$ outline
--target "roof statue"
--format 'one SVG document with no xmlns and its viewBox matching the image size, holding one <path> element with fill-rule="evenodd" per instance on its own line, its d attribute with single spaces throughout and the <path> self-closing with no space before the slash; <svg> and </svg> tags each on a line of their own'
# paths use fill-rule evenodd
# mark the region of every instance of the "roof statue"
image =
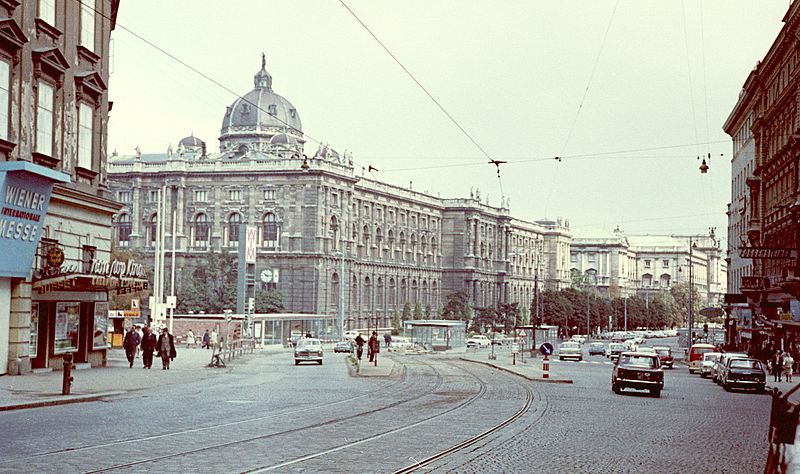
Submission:
<svg viewBox="0 0 800 474">
<path fill-rule="evenodd" d="M 167 150 L 167 157 L 170 158 L 173 156 L 173 149 L 171 143 L 170 143 Z"/>
<path fill-rule="evenodd" d="M 138 160 L 142 159 L 141 158 L 141 150 L 139 145 L 137 143 L 137 146 L 135 148 L 135 158 Z"/>
</svg>

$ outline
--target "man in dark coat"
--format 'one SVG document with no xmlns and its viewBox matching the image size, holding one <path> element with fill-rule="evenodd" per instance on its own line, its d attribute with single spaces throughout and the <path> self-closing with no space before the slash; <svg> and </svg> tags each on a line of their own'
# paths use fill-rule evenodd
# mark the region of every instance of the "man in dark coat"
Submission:
<svg viewBox="0 0 800 474">
<path fill-rule="evenodd" d="M 153 360 L 153 353 L 156 349 L 157 345 L 157 339 L 155 335 L 149 327 L 146 326 L 143 328 L 144 332 L 140 347 L 142 352 L 143 366 L 148 369 L 151 368 Z"/>
<path fill-rule="evenodd" d="M 174 343 L 174 336 L 168 332 L 168 328 L 164 327 L 162 333 L 159 337 L 157 343 L 157 349 L 162 361 L 162 370 L 168 370 L 170 365 L 170 361 L 176 357 L 176 351 Z"/>
<path fill-rule="evenodd" d="M 368 342 L 369 356 L 369 361 L 374 363 L 377 367 L 377 355 L 380 351 L 380 342 L 376 331 L 373 332 Z"/>
<path fill-rule="evenodd" d="M 210 339 L 211 341 L 210 335 L 208 329 L 206 329 L 202 339 L 202 344 L 201 348 L 204 348 L 209 349 L 210 347 Z"/>
<path fill-rule="evenodd" d="M 357 356 L 358 360 L 361 360 L 363 353 L 363 347 L 366 342 L 366 341 L 360 334 L 356 337 L 355 342 L 357 346 Z"/>
<path fill-rule="evenodd" d="M 133 326 L 126 334 L 124 338 L 123 345 L 130 367 L 132 368 L 137 348 L 140 342 L 139 334 Z"/>
<path fill-rule="evenodd" d="M 385 345 L 387 349 L 389 349 L 391 345 L 392 338 L 390 333 L 385 333 L 384 336 Z"/>
</svg>

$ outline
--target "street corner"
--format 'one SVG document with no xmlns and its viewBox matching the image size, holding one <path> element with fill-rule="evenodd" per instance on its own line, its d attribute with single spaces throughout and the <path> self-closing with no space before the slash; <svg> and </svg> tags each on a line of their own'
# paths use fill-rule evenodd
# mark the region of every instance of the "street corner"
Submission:
<svg viewBox="0 0 800 474">
<path fill-rule="evenodd" d="M 376 366 L 367 359 L 363 359 L 359 362 L 352 354 L 344 359 L 347 366 L 349 375 L 352 377 L 390 377 L 394 371 L 395 361 L 389 357 L 380 357 Z"/>
<path fill-rule="evenodd" d="M 482 360 L 472 357 L 460 357 L 460 360 L 483 365 L 507 372 L 531 381 L 538 382 L 558 384 L 573 384 L 573 380 L 561 377 L 554 377 L 549 374 L 545 377 L 543 371 L 534 365 L 526 364 L 517 364 L 505 363 L 499 360 L 489 361 Z"/>
</svg>

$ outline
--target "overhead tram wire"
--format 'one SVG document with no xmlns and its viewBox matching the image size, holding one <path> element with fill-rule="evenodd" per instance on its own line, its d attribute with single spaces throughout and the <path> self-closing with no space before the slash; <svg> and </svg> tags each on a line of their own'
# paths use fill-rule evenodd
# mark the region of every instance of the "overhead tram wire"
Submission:
<svg viewBox="0 0 800 474">
<path fill-rule="evenodd" d="M 619 0 L 617 0 L 611 14 L 605 31 L 587 83 L 574 118 L 570 127 L 563 145 L 560 154 L 554 158 L 560 163 L 567 148 L 577 124 L 577 122 L 583 107 L 598 67 L 615 14 L 619 5 Z M 561 167 L 557 167 L 555 173 L 555 179 L 552 179 L 549 193 L 545 203 L 545 216 L 547 211 L 557 180 L 559 171 Z"/>
</svg>

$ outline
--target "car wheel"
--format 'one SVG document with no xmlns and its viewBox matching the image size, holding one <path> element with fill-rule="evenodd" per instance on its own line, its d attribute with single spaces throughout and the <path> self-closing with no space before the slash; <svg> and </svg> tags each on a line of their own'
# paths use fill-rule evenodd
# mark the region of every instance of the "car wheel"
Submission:
<svg viewBox="0 0 800 474">
<path fill-rule="evenodd" d="M 765 388 L 764 386 L 760 386 L 756 388 L 756 393 L 760 394 L 764 394 L 765 392 Z"/>
<path fill-rule="evenodd" d="M 617 385 L 612 385 L 612 391 L 616 394 L 621 394 L 622 390 L 622 388 Z"/>
<path fill-rule="evenodd" d="M 657 398 L 659 398 L 661 393 L 661 389 L 659 388 L 655 388 L 657 389 L 651 389 L 650 392 L 651 395 Z"/>
<path fill-rule="evenodd" d="M 318 362 L 319 365 L 322 365 L 323 363 L 322 359 L 321 361 L 320 359 Z"/>
<path fill-rule="evenodd" d="M 708 377 L 707 376 L 706 374 L 701 372 L 700 376 L 704 379 Z"/>
<path fill-rule="evenodd" d="M 723 387 L 725 391 L 730 392 L 732 388 L 730 384 L 727 383 L 723 383 Z"/>
<path fill-rule="evenodd" d="M 689 373 L 692 374 L 696 373 L 695 372 L 693 369 L 689 369 Z"/>
<path fill-rule="evenodd" d="M 295 365 L 299 365 L 299 361 L 297 360 L 294 361 Z"/>
</svg>

